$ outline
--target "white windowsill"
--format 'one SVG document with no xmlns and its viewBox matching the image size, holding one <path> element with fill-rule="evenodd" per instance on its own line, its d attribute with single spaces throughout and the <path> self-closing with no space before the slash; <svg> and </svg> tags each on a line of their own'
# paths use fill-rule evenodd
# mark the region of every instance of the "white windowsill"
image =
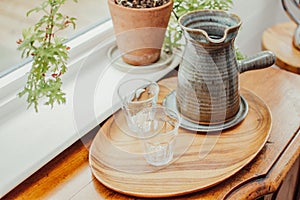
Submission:
<svg viewBox="0 0 300 200">
<path fill-rule="evenodd" d="M 39 113 L 35 113 L 34 108 L 26 109 L 27 105 L 24 99 L 16 97 L 17 91 L 23 87 L 25 78 L 23 74 L 31 68 L 29 64 L 23 68 L 16 71 L 0 80 L 0 117 L 0 156 L 2 161 L 0 167 L 0 198 L 76 141 L 95 127 L 109 116 L 118 106 L 118 102 L 114 101 L 113 94 L 118 83 L 123 77 L 129 77 L 127 73 L 119 71 L 111 65 L 107 56 L 107 52 L 114 42 L 114 38 L 111 21 L 109 21 L 73 41 L 68 44 L 73 48 L 70 59 L 69 70 L 64 79 L 64 90 L 67 95 L 67 103 L 64 105 L 56 106 L 52 109 L 46 106 L 39 106 Z M 142 77 L 154 80 L 157 80 L 173 69 L 175 65 L 153 73 L 139 74 L 132 74 L 131 77 Z M 12 93 L 12 88 L 17 89 Z"/>
</svg>

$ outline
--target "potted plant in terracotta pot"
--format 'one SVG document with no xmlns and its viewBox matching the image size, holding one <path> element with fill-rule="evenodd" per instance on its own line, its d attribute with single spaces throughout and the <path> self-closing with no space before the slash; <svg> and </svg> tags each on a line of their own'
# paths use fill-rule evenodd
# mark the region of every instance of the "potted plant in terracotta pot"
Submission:
<svg viewBox="0 0 300 200">
<path fill-rule="evenodd" d="M 182 31 L 177 21 L 179 17 L 187 12 L 201 9 L 228 10 L 233 6 L 233 0 L 198 0 L 194 1 L 186 0 L 108 0 L 109 8 L 113 23 L 118 48 L 121 53 L 124 62 L 131 65 L 148 65 L 156 62 L 159 58 L 161 54 L 161 49 L 168 54 L 173 53 L 175 49 L 180 49 L 184 44 L 182 40 Z M 238 51 L 236 51 L 238 59 L 244 59 L 243 55 Z"/>
<path fill-rule="evenodd" d="M 121 53 L 123 61 L 129 64 L 137 66 L 146 65 L 156 62 L 159 59 L 167 27 L 173 7 L 173 1 L 171 0 L 108 0 L 109 8 L 113 23 L 118 48 Z"/>
</svg>

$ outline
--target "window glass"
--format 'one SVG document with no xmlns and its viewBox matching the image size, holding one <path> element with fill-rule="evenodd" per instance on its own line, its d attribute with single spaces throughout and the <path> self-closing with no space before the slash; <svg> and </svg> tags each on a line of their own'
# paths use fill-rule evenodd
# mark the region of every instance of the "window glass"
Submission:
<svg viewBox="0 0 300 200">
<path fill-rule="evenodd" d="M 38 21 L 41 15 L 39 14 L 33 13 L 27 17 L 26 16 L 27 11 L 40 5 L 43 0 L 1 0 L 0 3 L 0 70 L 0 77 L 1 77 L 19 67 L 26 61 L 20 58 L 21 53 L 17 49 L 17 45 L 16 41 L 21 37 L 22 30 L 31 26 Z M 70 27 L 66 32 L 62 33 L 64 37 L 69 38 L 73 37 L 87 30 L 109 18 L 109 12 L 107 6 L 107 0 L 78 0 L 78 4 L 71 0 L 67 0 L 61 11 L 66 15 L 77 18 L 76 29 L 74 30 Z"/>
</svg>

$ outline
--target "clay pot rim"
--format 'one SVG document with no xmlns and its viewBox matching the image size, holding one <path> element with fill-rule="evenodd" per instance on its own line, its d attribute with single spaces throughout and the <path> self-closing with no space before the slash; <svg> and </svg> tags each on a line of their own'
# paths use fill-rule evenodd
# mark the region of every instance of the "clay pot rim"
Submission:
<svg viewBox="0 0 300 200">
<path fill-rule="evenodd" d="M 114 0 L 108 0 L 108 3 L 112 5 L 118 6 L 121 9 L 128 10 L 132 11 L 133 10 L 137 12 L 153 11 L 158 10 L 164 9 L 165 7 L 169 7 L 171 3 L 173 6 L 173 0 L 169 0 L 169 2 L 161 6 L 150 8 L 133 8 L 122 6 L 119 5 L 114 2 Z"/>
</svg>

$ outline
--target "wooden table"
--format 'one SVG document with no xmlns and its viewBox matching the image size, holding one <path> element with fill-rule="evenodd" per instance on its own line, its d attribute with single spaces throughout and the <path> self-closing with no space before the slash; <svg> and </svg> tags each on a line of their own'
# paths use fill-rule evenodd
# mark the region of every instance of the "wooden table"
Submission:
<svg viewBox="0 0 300 200">
<path fill-rule="evenodd" d="M 205 190 L 178 197 L 175 199 L 254 199 L 264 196 L 269 199 L 271 195 L 277 195 L 277 199 L 291 199 L 297 195 L 299 196 L 299 172 L 300 134 L 300 76 L 275 67 L 257 71 L 247 72 L 241 75 L 240 79 L 241 83 L 241 87 L 248 89 L 263 99 L 269 107 L 272 114 L 272 128 L 268 142 L 255 159 L 249 164 L 233 176 L 215 186 Z M 105 187 L 93 176 L 89 167 L 88 157 L 89 153 L 88 149 L 99 127 L 97 127 L 80 141 L 78 141 L 25 181 L 5 196 L 3 199 L 136 199 L 133 197 L 122 195 Z"/>
</svg>

